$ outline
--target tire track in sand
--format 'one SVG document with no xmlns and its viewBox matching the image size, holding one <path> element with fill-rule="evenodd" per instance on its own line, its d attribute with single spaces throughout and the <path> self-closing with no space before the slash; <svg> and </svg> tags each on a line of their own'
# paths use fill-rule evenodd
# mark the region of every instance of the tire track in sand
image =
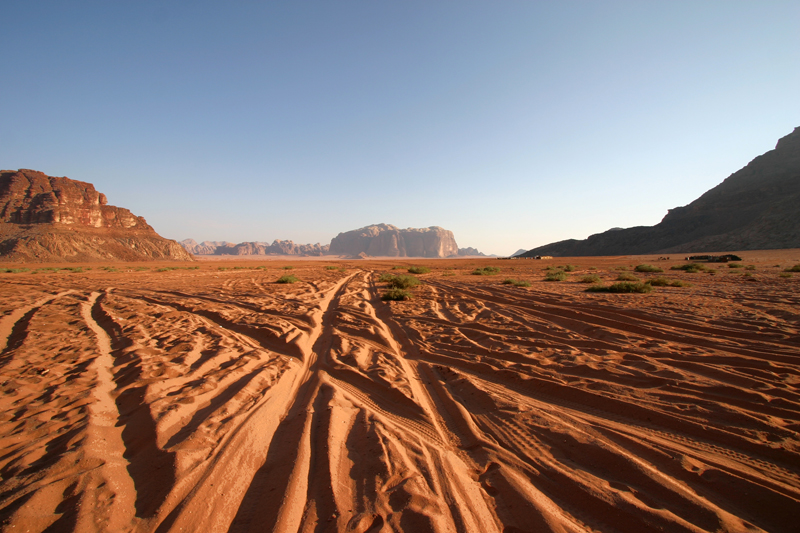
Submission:
<svg viewBox="0 0 800 533">
<path fill-rule="evenodd" d="M 89 407 L 90 418 L 87 427 L 87 439 L 84 449 L 87 456 L 102 462 L 96 473 L 100 479 L 94 479 L 90 482 L 95 490 L 86 490 L 83 494 L 76 529 L 82 531 L 131 531 L 135 518 L 135 485 L 127 470 L 128 462 L 123 456 L 126 450 L 122 436 L 123 427 L 115 427 L 120 417 L 112 394 L 115 388 L 112 370 L 114 364 L 111 352 L 111 342 L 105 331 L 93 318 L 91 311 L 101 293 L 92 292 L 86 302 L 81 303 L 81 315 L 96 337 L 98 353 L 90 368 L 97 376 L 97 383 L 92 392 L 94 401 Z"/>
<path fill-rule="evenodd" d="M 200 468 L 177 485 L 175 491 L 167 500 L 160 514 L 157 532 L 204 531 L 246 531 L 251 527 L 250 514 L 257 513 L 251 525 L 259 530 L 271 528 L 275 523 L 290 524 L 299 522 L 305 500 L 295 501 L 305 490 L 301 480 L 308 480 L 308 473 L 294 472 L 295 468 L 303 469 L 303 453 L 309 446 L 307 439 L 311 417 L 307 412 L 309 397 L 312 401 L 318 386 L 314 368 L 321 346 L 330 344 L 330 317 L 335 310 L 338 297 L 356 273 L 342 279 L 325 293 L 322 299 L 309 313 L 312 326 L 310 332 L 302 332 L 291 340 L 299 349 L 301 357 L 293 370 L 286 372 L 238 426 L 220 445 L 216 454 L 208 459 L 206 468 Z M 280 491 L 270 491 L 268 486 L 283 483 Z M 277 468 L 280 474 L 274 476 L 268 473 Z M 290 504 L 285 507 L 279 495 Z M 230 502 L 241 502 L 238 508 Z"/>
</svg>

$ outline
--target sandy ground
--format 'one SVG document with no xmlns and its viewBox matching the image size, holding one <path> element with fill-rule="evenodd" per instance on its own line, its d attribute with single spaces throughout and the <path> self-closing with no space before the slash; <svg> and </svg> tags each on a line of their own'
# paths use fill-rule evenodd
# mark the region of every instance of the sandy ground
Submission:
<svg viewBox="0 0 800 533">
<path fill-rule="evenodd" d="M 638 532 L 661 531 L 798 532 L 800 516 L 800 273 L 780 278 L 782 269 L 800 262 L 800 250 L 743 253 L 748 270 L 716 266 L 716 274 L 668 271 L 683 261 L 640 257 L 500 261 L 491 259 L 363 261 L 201 262 L 198 269 L 165 270 L 172 265 L 109 265 L 110 269 L 33 271 L 0 274 L 0 522 L 4 531 L 291 532 L 297 531 Z M 587 293 L 579 278 L 594 273 L 608 283 L 640 262 L 660 265 L 669 279 L 692 282 L 692 287 L 662 287 L 649 294 Z M 429 265 L 411 301 L 384 303 L 379 275 L 407 265 Z M 570 263 L 577 267 L 565 282 L 544 282 L 545 267 Z M 500 266 L 497 276 L 470 275 L 474 267 Z M 274 280 L 290 272 L 302 281 L 278 285 Z M 505 278 L 530 281 L 531 287 L 504 285 Z M 643 281 L 658 274 L 634 274 Z"/>
</svg>

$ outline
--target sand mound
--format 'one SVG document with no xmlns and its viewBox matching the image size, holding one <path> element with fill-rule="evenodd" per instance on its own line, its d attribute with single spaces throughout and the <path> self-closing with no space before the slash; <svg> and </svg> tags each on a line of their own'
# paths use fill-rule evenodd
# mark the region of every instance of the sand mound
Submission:
<svg viewBox="0 0 800 533">
<path fill-rule="evenodd" d="M 583 259 L 566 282 L 545 282 L 543 268 L 553 262 L 469 260 L 431 261 L 412 300 L 388 303 L 379 299 L 385 285 L 377 279 L 395 263 L 365 260 L 348 263 L 344 271 L 296 261 L 291 272 L 275 261 L 256 270 L 252 262 L 202 264 L 198 270 L 139 270 L 118 265 L 115 271 L 1 273 L 0 328 L 0 519 L 4 531 L 282 531 L 466 531 L 470 532 L 597 531 L 796 531 L 800 502 L 800 276 L 778 277 L 790 257 L 765 255 L 748 276 L 724 267 L 715 275 L 668 271 L 669 278 L 690 281 L 693 287 L 663 287 L 650 294 L 591 294 L 578 279 L 591 271 L 609 283 L 619 274 L 612 267 L 637 264 L 638 259 Z M 499 276 L 472 276 L 471 271 L 486 264 L 503 268 Z M 287 271 L 302 280 L 292 284 L 273 283 Z M 500 283 L 506 276 L 532 283 L 528 288 Z M 635 274 L 643 280 L 659 274 Z"/>
</svg>

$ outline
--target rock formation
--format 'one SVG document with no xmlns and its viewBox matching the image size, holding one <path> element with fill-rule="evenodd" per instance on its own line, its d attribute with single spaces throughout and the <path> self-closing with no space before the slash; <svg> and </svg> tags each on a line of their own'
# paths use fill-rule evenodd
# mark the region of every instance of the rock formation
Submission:
<svg viewBox="0 0 800 533">
<path fill-rule="evenodd" d="M 458 247 L 452 232 L 437 226 L 418 229 L 414 228 L 400 229 L 390 224 L 377 224 L 339 234 L 331 241 L 329 253 L 337 255 L 357 256 L 362 253 L 374 257 L 384 256 L 395 257 L 424 257 L 437 258 L 458 256 Z"/>
<path fill-rule="evenodd" d="M 460 256 L 480 256 L 485 257 L 485 254 L 482 253 L 475 248 L 471 247 L 464 248 L 459 248 L 457 255 Z"/>
<path fill-rule="evenodd" d="M 189 252 L 196 255 L 284 255 L 307 256 L 320 256 L 328 253 L 328 245 L 312 244 L 296 244 L 289 240 L 274 240 L 271 245 L 264 242 L 244 242 L 237 244 L 226 242 L 205 241 L 199 244 L 192 239 L 187 239 L 179 243 Z"/>
<path fill-rule="evenodd" d="M 584 240 L 565 240 L 529 250 L 525 255 L 579 256 L 722 251 L 793 248 L 800 247 L 800 128 L 795 128 L 792 133 L 780 139 L 774 149 L 760 156 L 688 205 L 670 210 L 659 224 L 625 229 L 615 229 L 591 236 Z"/>
<path fill-rule="evenodd" d="M 51 261 L 81 261 L 117 260 L 130 261 L 153 260 L 192 260 L 191 256 L 175 241 L 162 238 L 143 218 L 133 215 L 129 210 L 109 205 L 104 194 L 97 192 L 92 184 L 61 177 L 51 177 L 35 170 L 0 171 L 0 260 L 36 262 Z"/>
</svg>

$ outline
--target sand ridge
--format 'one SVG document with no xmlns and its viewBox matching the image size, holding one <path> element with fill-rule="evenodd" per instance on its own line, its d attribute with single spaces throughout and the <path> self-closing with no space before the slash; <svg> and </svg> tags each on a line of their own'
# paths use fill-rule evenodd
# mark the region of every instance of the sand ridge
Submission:
<svg viewBox="0 0 800 533">
<path fill-rule="evenodd" d="M 660 275 L 692 282 L 692 287 L 664 287 L 651 294 L 590 294 L 578 279 L 593 272 L 609 284 L 620 271 L 655 258 L 583 258 L 547 261 L 442 260 L 336 261 L 337 271 L 318 261 L 292 261 L 298 284 L 275 284 L 287 264 L 273 261 L 257 270 L 253 261 L 201 263 L 199 270 L 139 271 L 121 264 L 116 271 L 3 273 L 0 327 L 0 518 L 4 531 L 565 531 L 794 531 L 800 511 L 800 278 L 777 276 L 799 253 L 795 250 L 752 254 L 754 283 L 739 270 L 718 266 L 715 275 L 668 271 Z M 432 267 L 410 301 L 384 303 L 379 275 L 413 263 Z M 566 282 L 544 282 L 544 269 L 569 262 L 579 264 Z M 473 276 L 473 267 L 501 266 L 499 276 Z M 506 277 L 530 281 L 530 288 L 501 284 Z"/>
</svg>

